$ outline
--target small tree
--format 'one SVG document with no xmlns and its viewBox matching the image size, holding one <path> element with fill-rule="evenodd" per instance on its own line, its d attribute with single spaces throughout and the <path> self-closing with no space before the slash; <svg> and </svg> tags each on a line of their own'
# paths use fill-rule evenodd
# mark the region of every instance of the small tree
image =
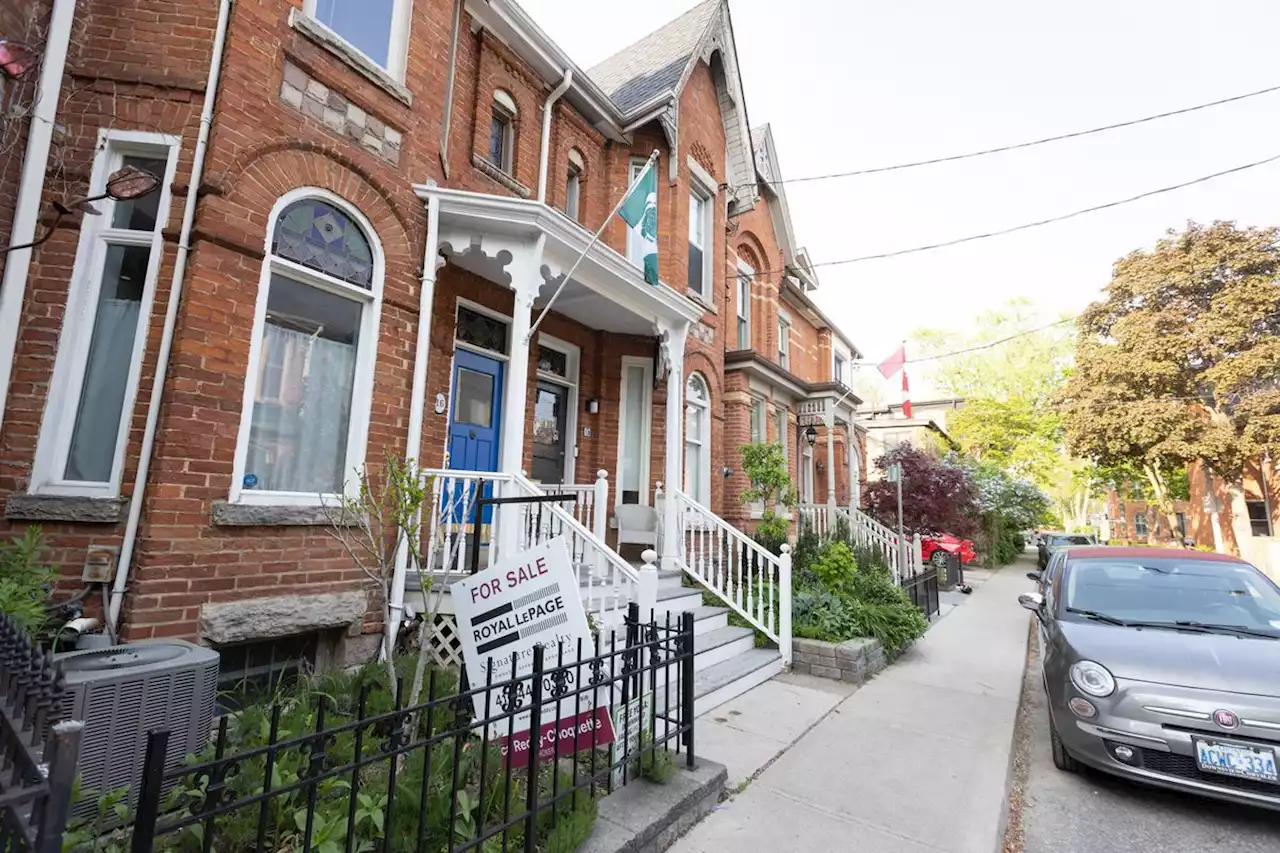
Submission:
<svg viewBox="0 0 1280 853">
<path fill-rule="evenodd" d="M 744 470 L 750 481 L 750 485 L 741 495 L 742 503 L 747 504 L 759 501 L 764 504 L 763 513 L 756 532 L 756 540 L 773 553 L 778 553 L 787 536 L 788 526 L 786 519 L 778 516 L 774 507 L 781 505 L 791 509 L 795 504 L 796 492 L 789 474 L 785 452 L 781 444 L 773 443 L 754 443 L 740 447 Z"/>
<path fill-rule="evenodd" d="M 415 565 L 421 564 L 421 510 L 429 493 L 429 483 L 425 481 L 413 460 L 401 460 L 389 454 L 380 471 L 373 471 L 365 464 L 355 471 L 359 484 L 354 493 L 345 491 L 333 502 L 325 503 L 330 535 L 341 544 L 354 563 L 380 591 L 383 598 L 384 618 L 389 624 L 394 617 L 390 610 L 391 584 L 394 576 L 397 552 L 403 546 Z M 393 692 L 397 683 L 394 661 L 394 629 L 385 632 L 382 652 Z M 426 653 L 425 641 L 420 648 L 420 655 Z"/>
<path fill-rule="evenodd" d="M 968 537 L 975 534 L 977 513 L 975 488 L 969 473 L 962 468 L 931 456 L 909 444 L 903 444 L 876 460 L 875 466 L 884 472 L 894 463 L 901 465 L 903 528 L 905 535 L 945 532 L 958 537 Z M 883 478 L 870 484 L 866 491 L 866 502 L 871 514 L 884 525 L 897 529 L 897 484 Z"/>
</svg>

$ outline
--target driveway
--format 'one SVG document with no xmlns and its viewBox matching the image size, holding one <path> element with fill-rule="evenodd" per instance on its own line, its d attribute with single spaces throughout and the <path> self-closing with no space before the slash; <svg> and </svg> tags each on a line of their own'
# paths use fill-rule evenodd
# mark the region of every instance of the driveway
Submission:
<svg viewBox="0 0 1280 853">
<path fill-rule="evenodd" d="M 1090 770 L 1075 775 L 1055 769 L 1050 754 L 1046 699 L 1040 677 L 1037 650 L 1032 648 L 1024 685 L 1024 711 L 1019 718 L 1017 774 L 1022 777 L 1014 787 L 1014 814 L 1005 850 L 1011 853 L 1132 853 L 1149 850 L 1164 853 L 1273 853 L 1280 850 L 1280 813 L 1247 808 L 1139 786 Z"/>
</svg>

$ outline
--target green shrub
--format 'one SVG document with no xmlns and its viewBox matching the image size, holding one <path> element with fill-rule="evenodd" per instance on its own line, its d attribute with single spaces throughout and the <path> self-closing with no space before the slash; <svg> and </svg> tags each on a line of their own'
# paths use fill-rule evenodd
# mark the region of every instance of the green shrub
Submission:
<svg viewBox="0 0 1280 853">
<path fill-rule="evenodd" d="M 753 538 L 759 545 L 770 553 L 776 555 L 781 555 L 781 546 L 787 542 L 788 524 L 785 518 L 780 517 L 770 509 L 766 509 L 757 525 Z"/>
<path fill-rule="evenodd" d="M 826 544 L 821 551 L 812 569 L 819 583 L 830 590 L 838 592 L 852 584 L 856 568 L 853 552 L 845 542 L 832 541 Z"/>
<path fill-rule="evenodd" d="M 815 530 L 812 524 L 801 520 L 795 544 L 792 553 L 792 566 L 793 576 L 807 578 L 810 573 L 825 543 L 823 539 Z"/>
<path fill-rule="evenodd" d="M 927 623 L 922 613 L 909 602 L 893 604 L 876 604 L 855 600 L 850 609 L 851 626 L 857 633 L 853 636 L 872 637 L 880 641 L 887 654 L 895 654 L 912 641 L 923 635 L 927 628 Z"/>
<path fill-rule="evenodd" d="M 8 543 L 0 544 L 0 610 L 14 620 L 20 628 L 33 635 L 39 634 L 47 622 L 46 607 L 49 587 L 55 578 L 55 570 L 42 562 L 46 546 L 41 527 L 29 525 L 22 535 L 13 537 Z"/>
</svg>

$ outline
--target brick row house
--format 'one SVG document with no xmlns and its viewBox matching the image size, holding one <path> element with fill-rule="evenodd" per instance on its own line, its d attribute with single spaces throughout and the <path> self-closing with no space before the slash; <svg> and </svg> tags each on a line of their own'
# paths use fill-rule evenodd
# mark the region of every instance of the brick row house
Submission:
<svg viewBox="0 0 1280 853">
<path fill-rule="evenodd" d="M 854 505 L 865 462 L 846 373 L 859 352 L 813 303 L 817 281 L 794 237 L 769 127 L 750 130 L 727 2 L 708 0 L 590 71 L 577 66 L 512 0 L 9 0 L 0 16 L 0 37 L 32 45 L 32 69 L 8 76 L 1 226 L 11 246 L 28 243 L 59 220 L 47 243 L 5 255 L 0 305 L 0 491 L 8 533 L 40 523 L 70 592 L 87 576 L 122 639 L 181 637 L 231 649 L 308 637 L 349 662 L 374 650 L 384 609 L 331 531 L 323 499 L 351 489 L 355 469 L 396 455 L 443 472 L 494 472 L 544 488 L 594 489 L 608 505 L 647 507 L 673 530 L 679 506 L 750 528 L 738 447 L 752 440 L 781 442 L 807 505 Z M 656 155 L 659 286 L 644 281 L 639 244 L 611 211 L 652 155 Z M 106 178 L 128 165 L 159 176 L 159 190 L 136 201 L 95 201 L 96 214 L 56 206 L 104 190 Z M 664 570 L 682 566 L 674 535 L 658 544 Z"/>
</svg>

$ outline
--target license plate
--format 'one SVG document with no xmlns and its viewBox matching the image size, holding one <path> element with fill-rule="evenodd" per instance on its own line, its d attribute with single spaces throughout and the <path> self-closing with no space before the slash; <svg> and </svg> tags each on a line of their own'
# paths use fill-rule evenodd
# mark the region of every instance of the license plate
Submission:
<svg viewBox="0 0 1280 853">
<path fill-rule="evenodd" d="M 1275 783 L 1280 782 L 1275 751 L 1267 748 L 1229 744 L 1212 741 L 1196 740 L 1197 758 L 1198 765 L 1202 771 L 1252 780 Z"/>
</svg>

